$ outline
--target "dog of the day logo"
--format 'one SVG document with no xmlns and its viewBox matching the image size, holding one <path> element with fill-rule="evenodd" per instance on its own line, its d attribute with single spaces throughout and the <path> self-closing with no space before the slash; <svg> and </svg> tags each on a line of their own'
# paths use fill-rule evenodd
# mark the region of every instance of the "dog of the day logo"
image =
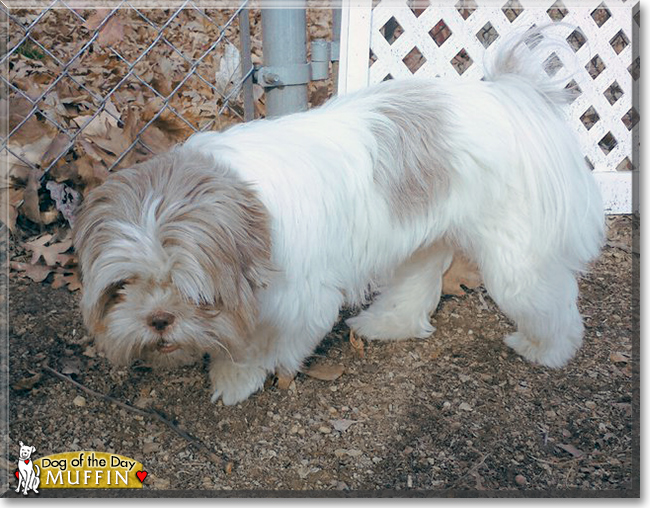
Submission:
<svg viewBox="0 0 650 508">
<path fill-rule="evenodd" d="M 18 481 L 18 485 L 16 489 L 17 493 L 23 490 L 23 494 L 27 495 L 30 490 L 37 494 L 40 481 L 40 468 L 33 461 L 31 456 L 35 451 L 35 447 L 24 445 L 22 441 L 19 442 L 20 448 L 19 452 L 18 469 L 15 474 Z"/>
<path fill-rule="evenodd" d="M 18 468 L 15 474 L 18 481 L 17 493 L 22 489 L 26 496 L 30 490 L 37 494 L 39 489 L 110 489 L 114 488 L 123 489 L 141 488 L 148 474 L 141 463 L 128 457 L 112 453 L 93 451 L 66 452 L 47 456 L 36 459 L 31 459 L 31 454 L 35 451 L 34 447 L 24 446 L 21 441 Z"/>
</svg>

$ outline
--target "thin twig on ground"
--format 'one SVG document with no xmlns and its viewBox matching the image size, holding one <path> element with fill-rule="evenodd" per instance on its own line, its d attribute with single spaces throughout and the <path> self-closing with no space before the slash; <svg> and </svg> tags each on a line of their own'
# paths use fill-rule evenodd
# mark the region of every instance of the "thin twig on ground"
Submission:
<svg viewBox="0 0 650 508">
<path fill-rule="evenodd" d="M 172 422 L 153 409 L 141 409 L 120 401 L 110 396 L 91 389 L 77 382 L 47 365 L 43 365 L 42 368 L 54 376 L 60 379 L 70 383 L 77 388 L 88 394 L 114 404 L 128 411 L 135 413 L 144 417 L 153 417 L 171 429 L 177 434 L 188 441 L 206 454 L 211 461 L 217 465 L 222 466 L 223 461 L 200 440 L 184 431 Z"/>
</svg>

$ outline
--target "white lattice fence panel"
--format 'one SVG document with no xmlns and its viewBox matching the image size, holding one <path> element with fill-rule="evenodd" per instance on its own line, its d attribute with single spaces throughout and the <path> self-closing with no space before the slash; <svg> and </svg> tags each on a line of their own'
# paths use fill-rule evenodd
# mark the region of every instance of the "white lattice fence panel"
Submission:
<svg viewBox="0 0 650 508">
<path fill-rule="evenodd" d="M 586 158 L 605 183 L 603 191 L 610 211 L 627 211 L 631 206 L 631 184 L 632 154 L 638 145 L 638 127 L 639 115 L 633 104 L 633 90 L 639 77 L 639 57 L 633 53 L 633 38 L 638 35 L 638 4 L 631 0 L 444 0 L 430 2 L 399 0 L 382 0 L 371 9 L 370 2 L 357 2 L 351 10 L 350 21 L 343 33 L 342 50 L 349 48 L 359 54 L 365 43 L 370 50 L 370 62 L 366 72 L 352 72 L 352 61 L 342 68 L 343 74 L 349 70 L 352 77 L 343 75 L 344 91 L 387 79 L 412 75 L 443 76 L 460 79 L 479 79 L 483 76 L 482 65 L 485 53 L 491 44 L 512 32 L 560 21 L 553 30 L 553 36 L 565 38 L 573 51 L 548 54 L 548 62 L 557 64 L 548 72 L 564 85 L 571 85 L 578 95 L 570 106 L 569 113 Z M 369 11 L 369 23 L 363 20 L 363 8 Z"/>
</svg>

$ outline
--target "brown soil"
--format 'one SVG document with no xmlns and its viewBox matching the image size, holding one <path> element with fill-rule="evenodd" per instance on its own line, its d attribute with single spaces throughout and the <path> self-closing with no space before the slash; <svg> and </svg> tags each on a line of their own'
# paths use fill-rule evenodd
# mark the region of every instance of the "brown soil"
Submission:
<svg viewBox="0 0 650 508">
<path fill-rule="evenodd" d="M 506 347 L 501 339 L 514 328 L 481 287 L 464 297 L 444 297 L 434 318 L 437 331 L 432 338 L 391 343 L 366 343 L 363 357 L 350 345 L 346 326 L 339 323 L 317 351 L 317 361 L 343 365 L 346 372 L 332 383 L 300 375 L 287 391 L 271 386 L 234 408 L 211 404 L 206 364 L 165 372 L 134 368 L 115 369 L 93 351 L 77 309 L 78 294 L 12 277 L 10 284 L 10 387 L 40 371 L 43 378 L 31 389 L 10 389 L 9 461 L 3 465 L 12 476 L 20 440 L 37 447 L 36 457 L 72 450 L 97 450 L 119 453 L 141 461 L 149 473 L 144 489 L 194 490 L 209 496 L 216 492 L 250 490 L 261 496 L 266 490 L 314 491 L 311 495 L 389 489 L 403 495 L 424 489 L 426 495 L 479 495 L 499 490 L 498 495 L 639 496 L 638 401 L 638 303 L 634 300 L 638 284 L 638 247 L 632 247 L 632 217 L 610 219 L 610 241 L 593 270 L 582 279 L 580 303 L 587 329 L 583 348 L 566 368 L 555 370 L 529 364 Z M 144 417 L 88 394 L 41 369 L 46 364 L 94 390 L 137 407 L 154 409 L 206 445 L 213 455 L 182 437 L 154 417 Z"/>
</svg>

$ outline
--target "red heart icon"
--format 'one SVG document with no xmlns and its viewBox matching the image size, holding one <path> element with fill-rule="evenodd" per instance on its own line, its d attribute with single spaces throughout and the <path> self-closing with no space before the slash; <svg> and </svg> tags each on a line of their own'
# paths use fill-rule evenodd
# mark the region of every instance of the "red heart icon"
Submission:
<svg viewBox="0 0 650 508">
<path fill-rule="evenodd" d="M 29 463 L 29 459 L 26 459 L 25 462 L 25 464 L 28 464 Z"/>
<path fill-rule="evenodd" d="M 17 479 L 18 479 L 20 475 L 19 471 L 15 471 L 15 475 Z"/>
<path fill-rule="evenodd" d="M 148 474 L 146 471 L 137 471 L 136 474 L 137 478 L 143 483 Z"/>
</svg>

